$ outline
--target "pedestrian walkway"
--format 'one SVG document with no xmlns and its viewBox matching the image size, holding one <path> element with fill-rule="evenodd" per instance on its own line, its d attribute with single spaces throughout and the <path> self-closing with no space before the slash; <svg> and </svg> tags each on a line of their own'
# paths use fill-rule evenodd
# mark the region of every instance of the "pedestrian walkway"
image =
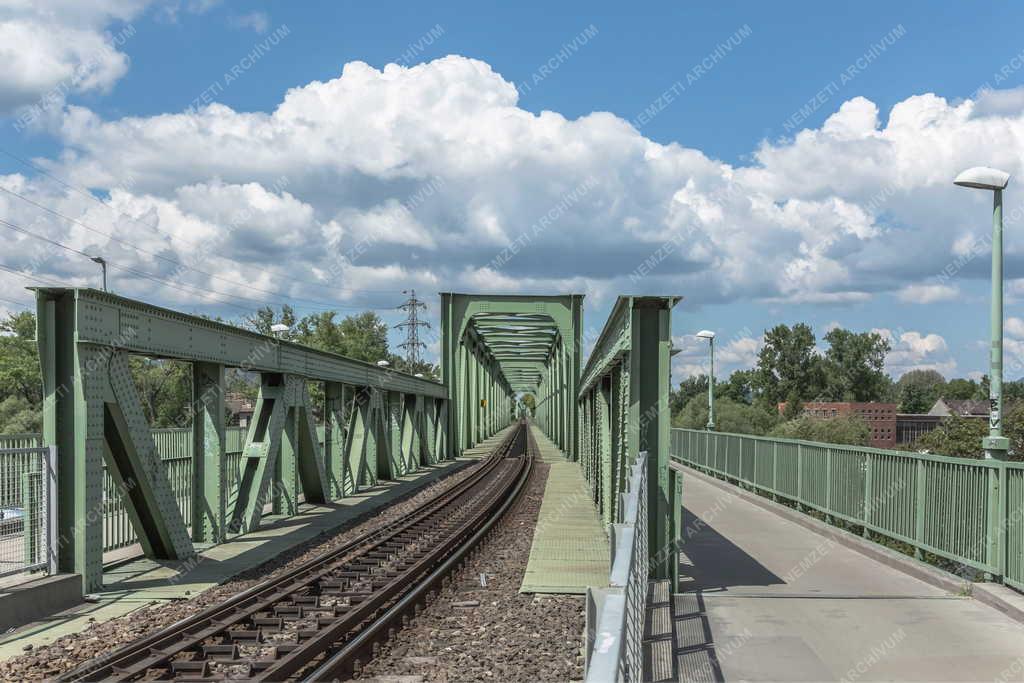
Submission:
<svg viewBox="0 0 1024 683">
<path fill-rule="evenodd" d="M 538 428 L 530 426 L 540 451 L 540 460 L 550 466 L 543 500 L 534 534 L 529 560 L 519 592 L 528 593 L 552 593 L 585 594 L 587 586 L 607 586 L 610 567 L 610 551 L 609 542 L 579 464 L 566 459 L 561 451 Z"/>
<path fill-rule="evenodd" d="M 480 452 L 428 466 L 392 481 L 386 481 L 330 504 L 302 506 L 295 516 L 265 516 L 260 529 L 214 546 L 206 546 L 193 558 L 183 561 L 162 561 L 140 558 L 105 570 L 103 591 L 96 596 L 96 602 L 84 604 L 0 636 L 0 660 L 20 654 L 26 645 L 40 646 L 52 642 L 61 636 L 83 630 L 94 621 L 100 622 L 119 617 L 156 602 L 185 599 L 259 565 L 318 535 L 330 533 L 376 513 L 428 484 L 456 471 L 476 459 L 499 440 L 504 431 L 482 443 Z"/>
<path fill-rule="evenodd" d="M 971 598 L 941 590 L 782 517 L 733 493 L 737 490 L 685 468 L 683 546 L 680 591 L 674 598 L 677 674 L 684 681 L 838 681 L 907 680 L 924 681 L 1024 681 L 1024 625 Z"/>
</svg>

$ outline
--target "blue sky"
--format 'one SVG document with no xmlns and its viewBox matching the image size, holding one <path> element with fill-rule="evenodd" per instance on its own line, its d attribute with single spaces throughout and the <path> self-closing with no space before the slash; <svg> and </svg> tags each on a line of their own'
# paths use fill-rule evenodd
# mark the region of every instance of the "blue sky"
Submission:
<svg viewBox="0 0 1024 683">
<path fill-rule="evenodd" d="M 4 196 L 4 218 L 80 249 L 112 253 L 125 266 L 171 278 L 175 268 L 148 253 L 183 259 L 216 237 L 219 252 L 201 268 L 182 277 L 188 288 L 230 290 L 250 280 L 312 311 L 315 302 L 339 303 L 345 311 L 397 303 L 408 285 L 432 296 L 438 289 L 586 292 L 588 325 L 600 327 L 614 294 L 631 291 L 682 294 L 673 329 L 681 348 L 676 377 L 699 370 L 702 351 L 687 334 L 707 326 L 720 331 L 726 370 L 750 363 L 763 329 L 780 322 L 810 321 L 821 336 L 830 324 L 891 331 L 894 375 L 911 367 L 936 367 L 950 376 L 981 372 L 986 362 L 988 256 L 969 247 L 987 232 L 987 198 L 945 183 L 963 165 L 992 164 L 1018 172 L 1024 106 L 1020 7 L 935 3 L 654 3 L 640 7 L 609 3 L 450 3 L 396 8 L 345 2 L 266 3 L 205 0 L 80 2 L 53 0 L 29 9 L 0 8 L 0 37 L 25 60 L 0 79 L 0 148 L 45 166 L 56 176 L 110 197 L 116 209 L 104 210 L 9 158 L 0 157 L 1 184 L 147 250 L 116 248 L 70 222 L 37 216 L 19 199 Z M 52 280 L 82 281 L 92 271 L 69 254 L 40 256 L 31 238 L 19 237 L 2 265 Z M 241 311 L 120 272 L 120 292 L 176 306 L 231 315 Z M 1011 224 L 1007 232 L 1008 317 L 1020 322 L 1022 339 L 1007 350 L 1024 356 L 1024 322 L 1018 321 L 1022 249 Z M 560 215 L 507 264 L 495 267 L 494 256 L 558 205 Z M 344 254 L 381 223 L 390 227 L 357 262 L 334 271 L 322 252 Z M 236 229 L 222 230 L 238 207 L 252 207 Z M 156 225 L 165 239 L 143 234 L 138 221 Z M 292 88 L 295 106 L 271 117 Z M 438 193 L 409 201 L 438 177 Z M 2 285 L 28 285 L 7 272 Z M 26 127 L 26 111 L 46 103 Z M 381 73 L 399 61 L 403 76 Z M 1010 185 L 1007 210 L 1020 203 Z M 645 259 L 652 274 L 635 277 Z M 889 126 L 894 106 L 905 114 Z"/>
</svg>

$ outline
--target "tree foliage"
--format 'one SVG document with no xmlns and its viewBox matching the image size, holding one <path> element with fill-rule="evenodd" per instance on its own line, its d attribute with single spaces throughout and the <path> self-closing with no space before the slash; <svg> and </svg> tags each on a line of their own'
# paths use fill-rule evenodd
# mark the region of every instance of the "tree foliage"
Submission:
<svg viewBox="0 0 1024 683">
<path fill-rule="evenodd" d="M 866 421 L 856 416 L 842 416 L 830 418 L 813 418 L 806 415 L 778 424 L 769 434 L 770 436 L 827 443 L 865 446 L 869 444 L 870 438 L 870 429 Z"/>
<path fill-rule="evenodd" d="M 946 386 L 945 379 L 942 374 L 934 370 L 928 369 L 926 370 L 911 370 L 902 375 L 896 385 L 897 394 L 900 412 L 906 413 L 919 414 L 928 412 L 937 400 L 942 397 Z"/>
<path fill-rule="evenodd" d="M 688 377 L 681 382 L 678 390 L 671 391 L 669 399 L 670 409 L 673 415 L 678 414 L 694 397 L 701 396 L 705 396 L 705 403 L 708 390 L 708 376 L 704 374 Z"/>
<path fill-rule="evenodd" d="M 760 351 L 753 379 L 757 392 L 767 404 L 774 405 L 794 395 L 806 400 L 816 398 L 822 391 L 824 377 L 820 358 L 815 351 L 815 336 L 809 325 L 799 323 L 791 327 L 781 324 L 765 332 L 764 345 Z"/>
<path fill-rule="evenodd" d="M 824 397 L 828 400 L 862 402 L 879 400 L 885 393 L 891 381 L 884 371 L 885 358 L 891 347 L 888 341 L 876 332 L 857 333 L 841 328 L 833 328 L 823 338 L 829 345 L 822 362 L 825 381 Z"/>
<path fill-rule="evenodd" d="M 21 398 L 32 407 L 38 409 L 42 402 L 42 388 L 37 346 L 35 340 L 35 314 L 29 311 L 11 314 L 8 318 L 0 323 L 0 397 L 17 396 Z"/>
<path fill-rule="evenodd" d="M 715 400 L 715 416 L 716 430 L 724 432 L 763 435 L 777 423 L 778 417 L 762 407 L 739 402 L 723 397 Z M 707 400 L 705 396 L 694 396 L 673 419 L 673 426 L 695 429 L 704 429 L 708 419 Z"/>
<path fill-rule="evenodd" d="M 981 440 L 988 432 L 987 420 L 973 418 L 967 418 L 954 415 L 943 419 L 937 428 L 919 437 L 914 443 L 914 449 L 920 451 L 925 450 L 929 452 L 941 455 L 977 458 L 982 457 Z"/>
</svg>

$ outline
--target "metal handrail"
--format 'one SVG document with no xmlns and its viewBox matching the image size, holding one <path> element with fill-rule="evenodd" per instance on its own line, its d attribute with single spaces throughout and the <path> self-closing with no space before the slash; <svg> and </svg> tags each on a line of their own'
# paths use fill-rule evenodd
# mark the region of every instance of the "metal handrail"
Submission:
<svg viewBox="0 0 1024 683">
<path fill-rule="evenodd" d="M 682 463 L 751 488 L 760 493 L 862 528 L 866 536 L 872 534 L 910 545 L 920 560 L 928 553 L 983 573 L 1018 589 L 1024 589 L 1024 464 L 766 437 L 682 429 L 672 429 L 671 456 Z"/>
</svg>

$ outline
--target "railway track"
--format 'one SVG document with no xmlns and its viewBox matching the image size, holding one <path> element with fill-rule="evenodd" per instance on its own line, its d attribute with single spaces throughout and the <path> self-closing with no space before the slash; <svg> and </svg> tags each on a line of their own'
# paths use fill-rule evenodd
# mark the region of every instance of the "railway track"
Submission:
<svg viewBox="0 0 1024 683">
<path fill-rule="evenodd" d="M 59 681 L 127 681 L 150 680 L 211 681 L 232 679 L 249 681 L 332 680 L 349 675 L 360 663 L 368 660 L 377 644 L 393 634 L 496 522 L 522 489 L 529 475 L 536 448 L 526 423 L 519 423 L 469 477 L 388 526 L 368 532 L 284 575 L 273 577 L 217 605 L 84 664 L 60 677 Z"/>
</svg>

